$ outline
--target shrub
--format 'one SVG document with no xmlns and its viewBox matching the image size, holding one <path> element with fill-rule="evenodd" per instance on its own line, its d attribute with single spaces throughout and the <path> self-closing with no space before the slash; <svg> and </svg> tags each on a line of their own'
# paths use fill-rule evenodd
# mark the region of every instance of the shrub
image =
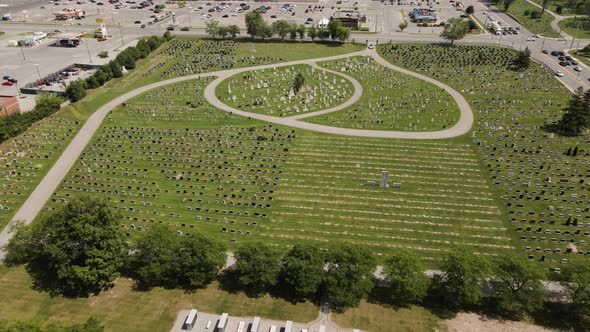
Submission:
<svg viewBox="0 0 590 332">
<path fill-rule="evenodd" d="M 533 19 L 537 19 L 541 17 L 541 13 L 539 11 L 535 10 L 534 10 L 530 12 L 530 18 Z"/>
<path fill-rule="evenodd" d="M 108 55 L 108 51 L 104 50 L 98 53 L 98 55 L 99 58 L 106 58 L 110 55 Z"/>
</svg>

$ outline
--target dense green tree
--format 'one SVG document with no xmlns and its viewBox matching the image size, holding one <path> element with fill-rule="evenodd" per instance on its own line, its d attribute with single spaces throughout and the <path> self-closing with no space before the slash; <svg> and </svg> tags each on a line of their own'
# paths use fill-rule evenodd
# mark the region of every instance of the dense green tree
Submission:
<svg viewBox="0 0 590 332">
<path fill-rule="evenodd" d="M 296 39 L 298 34 L 297 29 L 297 24 L 292 24 L 290 25 L 289 36 L 291 40 L 295 40 Z"/>
<path fill-rule="evenodd" d="M 235 253 L 236 262 L 235 265 L 235 272 L 238 278 L 239 285 L 254 295 L 259 295 L 277 284 L 279 275 L 281 268 L 281 259 L 280 255 L 265 244 L 260 241 L 255 243 L 248 243 L 239 247 Z"/>
<path fill-rule="evenodd" d="M 290 33 L 291 29 L 291 25 L 285 20 L 278 20 L 274 22 L 273 22 L 271 26 L 273 33 L 278 35 L 282 40 Z"/>
<path fill-rule="evenodd" d="M 228 32 L 230 36 L 231 36 L 234 40 L 239 33 L 240 35 L 240 28 L 236 25 L 232 25 L 228 26 Z"/>
<path fill-rule="evenodd" d="M 524 71 L 530 67 L 530 57 L 531 53 L 528 47 L 526 47 L 524 51 L 519 51 L 513 60 L 512 59 L 511 65 L 514 70 L 520 71 Z"/>
<path fill-rule="evenodd" d="M 168 30 L 164 32 L 163 37 L 166 41 L 168 41 L 172 39 L 173 37 L 170 31 L 168 31 Z"/>
<path fill-rule="evenodd" d="M 135 66 L 135 61 L 130 54 L 129 54 L 125 52 L 121 52 L 116 58 L 117 62 L 128 70 L 134 69 L 136 65 Z"/>
<path fill-rule="evenodd" d="M 327 270 L 324 285 L 325 296 L 331 308 L 337 311 L 352 307 L 358 304 L 360 300 L 366 298 L 374 286 L 373 275 L 376 265 L 375 259 L 370 251 L 364 247 L 348 244 L 344 244 L 332 249 L 329 254 L 327 260 Z"/>
<path fill-rule="evenodd" d="M 340 20 L 336 19 L 331 19 L 328 24 L 327 29 L 329 30 L 331 39 L 334 40 L 338 39 L 338 36 L 339 30 L 342 26 L 342 24 Z"/>
<path fill-rule="evenodd" d="M 306 29 L 305 25 L 301 24 L 299 24 L 296 29 L 298 35 L 301 40 L 304 39 L 305 35 Z"/>
<path fill-rule="evenodd" d="M 443 259 L 441 265 L 442 275 L 436 278 L 434 286 L 437 294 L 440 298 L 439 301 L 449 308 L 464 308 L 478 304 L 483 296 L 482 288 L 489 270 L 489 265 L 486 259 L 480 256 L 473 254 L 469 248 L 456 248 L 447 253 Z"/>
<path fill-rule="evenodd" d="M 562 134 L 568 136 L 574 136 L 582 133 L 590 128 L 590 92 L 584 93 L 583 89 L 580 87 L 574 94 L 568 105 L 564 110 L 564 114 L 557 124 L 556 129 Z"/>
<path fill-rule="evenodd" d="M 313 26 L 309 28 L 308 33 L 308 37 L 312 39 L 313 42 L 319 35 L 318 29 L 314 26 Z"/>
<path fill-rule="evenodd" d="M 76 102 L 82 99 L 86 96 L 86 86 L 84 81 L 79 79 L 71 82 L 68 85 L 65 91 L 65 94 L 68 99 L 72 102 Z"/>
<path fill-rule="evenodd" d="M 123 72 L 122 67 L 116 60 L 113 60 L 109 62 L 108 65 L 109 66 L 111 71 L 114 78 L 118 78 L 123 76 Z"/>
<path fill-rule="evenodd" d="M 68 296 L 86 296 L 92 293 L 96 293 L 112 285 L 113 280 L 118 276 L 118 271 L 127 256 L 127 250 L 124 236 L 119 230 L 120 217 L 106 202 L 85 196 L 73 199 L 59 207 L 40 221 L 28 226 L 23 226 L 19 228 L 7 247 L 7 261 L 16 264 L 25 263 L 36 288 L 48 291 L 52 294 L 62 294 Z"/>
<path fill-rule="evenodd" d="M 564 288 L 571 304 L 570 307 L 571 320 L 575 322 L 577 327 L 582 331 L 590 326 L 590 260 L 582 257 L 577 257 L 570 260 L 568 264 L 564 266 L 561 278 L 561 284 Z"/>
<path fill-rule="evenodd" d="M 384 268 L 384 273 L 388 282 L 390 283 L 391 295 L 393 302 L 401 305 L 405 305 L 420 302 L 427 294 L 431 281 L 429 277 L 425 274 L 425 269 L 421 259 L 416 253 L 404 250 L 400 250 L 385 261 Z"/>
<path fill-rule="evenodd" d="M 467 21 L 461 18 L 450 18 L 446 24 L 443 31 L 440 35 L 443 39 L 450 40 L 453 46 L 454 41 L 461 39 L 469 32 L 469 27 Z"/>
<path fill-rule="evenodd" d="M 106 77 L 104 72 L 99 70 L 97 70 L 93 76 L 96 78 L 96 82 L 97 81 L 99 86 L 102 86 L 107 81 L 107 77 Z"/>
<path fill-rule="evenodd" d="M 303 74 L 299 72 L 295 77 L 293 84 L 293 89 L 295 92 L 299 92 L 305 81 L 305 78 Z"/>
<path fill-rule="evenodd" d="M 143 38 L 139 40 L 135 47 L 138 51 L 140 55 L 141 58 L 145 58 L 151 51 L 150 47 L 145 39 L 143 39 Z"/>
<path fill-rule="evenodd" d="M 172 230 L 165 226 L 155 225 L 138 240 L 134 250 L 134 259 L 138 283 L 141 288 L 149 288 L 159 286 L 167 288 L 180 288 L 190 290 L 203 287 L 210 283 L 216 277 L 226 261 L 225 247 L 220 243 L 205 237 L 197 233 L 193 233 L 188 236 L 179 236 Z"/>
<path fill-rule="evenodd" d="M 86 87 L 89 89 L 94 89 L 100 86 L 100 85 L 95 75 L 90 75 L 86 80 Z"/>
<path fill-rule="evenodd" d="M 215 21 L 210 21 L 206 23 L 206 32 L 213 38 L 215 38 L 219 33 L 219 22 Z"/>
<path fill-rule="evenodd" d="M 470 15 L 474 14 L 474 6 L 472 5 L 468 5 L 470 6 L 466 7 L 465 13 L 468 15 Z"/>
<path fill-rule="evenodd" d="M 336 33 L 337 35 L 337 39 L 341 42 L 345 42 L 350 36 L 351 32 L 350 28 L 344 27 L 343 28 L 342 26 L 338 28 Z"/>
<path fill-rule="evenodd" d="M 321 28 L 319 29 L 318 30 L 318 37 L 322 40 L 324 40 L 330 38 L 330 30 L 329 30 L 325 28 Z"/>
<path fill-rule="evenodd" d="M 313 298 L 318 293 L 324 278 L 325 272 L 324 268 L 325 262 L 325 255 L 318 247 L 306 244 L 297 244 L 289 251 L 283 259 L 282 280 L 286 289 L 291 290 L 295 296 L 302 299 L 307 298 Z"/>
<path fill-rule="evenodd" d="M 543 305 L 544 297 L 544 288 L 541 282 L 543 275 L 535 263 L 520 255 L 512 254 L 498 255 L 493 260 L 492 278 L 491 283 L 498 299 L 498 309 L 501 314 L 514 319 L 521 319 L 526 315 L 531 313 L 538 309 Z"/>
<path fill-rule="evenodd" d="M 253 39 L 258 36 L 264 35 L 263 31 L 265 28 L 266 23 L 263 18 L 259 11 L 250 11 L 245 16 L 245 21 L 248 35 L 250 35 Z"/>
<path fill-rule="evenodd" d="M 229 34 L 229 28 L 226 26 L 220 26 L 217 28 L 217 32 L 219 36 L 223 39 Z"/>
</svg>

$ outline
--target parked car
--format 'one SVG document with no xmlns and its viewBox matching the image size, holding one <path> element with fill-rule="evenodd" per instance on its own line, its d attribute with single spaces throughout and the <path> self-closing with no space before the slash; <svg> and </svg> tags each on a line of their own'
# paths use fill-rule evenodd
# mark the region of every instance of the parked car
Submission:
<svg viewBox="0 0 590 332">
<path fill-rule="evenodd" d="M 555 74 L 557 77 L 563 77 L 564 75 L 565 74 L 561 71 L 556 71 Z"/>
<path fill-rule="evenodd" d="M 189 31 L 189 27 L 184 27 L 180 29 L 182 30 L 180 31 Z"/>
<path fill-rule="evenodd" d="M 9 81 L 5 81 L 1 84 L 4 86 L 11 86 L 15 83 Z"/>
<path fill-rule="evenodd" d="M 143 24 L 139 27 L 141 28 L 145 28 L 146 26 L 147 25 Z"/>
<path fill-rule="evenodd" d="M 574 60 L 570 60 L 570 63 L 573 65 L 578 65 L 579 64 L 578 61 Z"/>
<path fill-rule="evenodd" d="M 551 54 L 553 56 L 559 56 L 559 51 L 552 51 Z"/>
<path fill-rule="evenodd" d="M 141 21 L 135 21 L 134 24 L 141 24 Z"/>
<path fill-rule="evenodd" d="M 174 31 L 175 30 L 174 26 L 168 26 L 167 29 L 169 31 Z"/>
<path fill-rule="evenodd" d="M 577 66 L 573 68 L 574 71 L 581 72 L 582 70 L 582 68 L 578 66 Z"/>
<path fill-rule="evenodd" d="M 544 54 L 548 54 L 549 53 L 548 50 L 542 50 L 543 55 Z"/>
</svg>

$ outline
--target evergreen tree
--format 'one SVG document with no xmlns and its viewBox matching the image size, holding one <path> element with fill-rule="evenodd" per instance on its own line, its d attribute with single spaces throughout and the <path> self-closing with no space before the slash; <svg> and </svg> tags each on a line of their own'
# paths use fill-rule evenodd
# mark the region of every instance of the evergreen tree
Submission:
<svg viewBox="0 0 590 332">
<path fill-rule="evenodd" d="M 589 106 L 590 96 L 589 92 L 584 93 L 581 87 L 576 90 L 568 105 L 564 110 L 565 112 L 557 125 L 559 132 L 567 136 L 574 136 L 580 134 L 590 127 L 590 110 Z"/>
</svg>

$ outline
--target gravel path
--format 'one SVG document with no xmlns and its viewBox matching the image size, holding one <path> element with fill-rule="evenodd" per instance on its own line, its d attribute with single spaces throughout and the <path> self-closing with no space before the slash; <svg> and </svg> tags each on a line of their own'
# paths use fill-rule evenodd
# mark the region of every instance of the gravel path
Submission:
<svg viewBox="0 0 590 332">
<path fill-rule="evenodd" d="M 70 170 L 95 133 L 100 127 L 106 115 L 119 105 L 126 101 L 152 89 L 178 82 L 204 77 L 217 77 L 206 88 L 204 92 L 205 99 L 215 107 L 225 111 L 267 122 L 318 132 L 350 136 L 413 139 L 438 139 L 449 138 L 465 134 L 471 129 L 473 122 L 473 114 L 469 105 L 460 93 L 448 86 L 431 78 L 395 66 L 380 57 L 374 49 L 329 57 L 295 61 L 260 66 L 226 70 L 180 77 L 166 80 L 143 86 L 116 98 L 101 107 L 92 114 L 46 175 L 17 212 L 11 221 L 0 233 L 0 249 L 4 246 L 12 238 L 14 225 L 20 222 L 27 224 L 33 221 Z M 306 64 L 317 67 L 316 62 L 340 59 L 358 55 L 371 56 L 382 65 L 392 69 L 434 84 L 448 92 L 456 101 L 459 107 L 461 115 L 460 119 L 455 126 L 442 131 L 426 132 L 412 132 L 350 129 L 333 127 L 303 122 L 297 119 L 338 111 L 355 103 L 362 96 L 362 87 L 356 80 L 342 73 L 335 73 L 349 79 L 353 84 L 355 92 L 351 98 L 342 104 L 330 109 L 296 116 L 283 118 L 246 112 L 235 109 L 223 103 L 216 97 L 215 92 L 217 85 L 227 78 L 245 71 L 274 68 L 299 64 Z M 0 250 L 0 262 L 5 256 L 5 250 Z"/>
</svg>

